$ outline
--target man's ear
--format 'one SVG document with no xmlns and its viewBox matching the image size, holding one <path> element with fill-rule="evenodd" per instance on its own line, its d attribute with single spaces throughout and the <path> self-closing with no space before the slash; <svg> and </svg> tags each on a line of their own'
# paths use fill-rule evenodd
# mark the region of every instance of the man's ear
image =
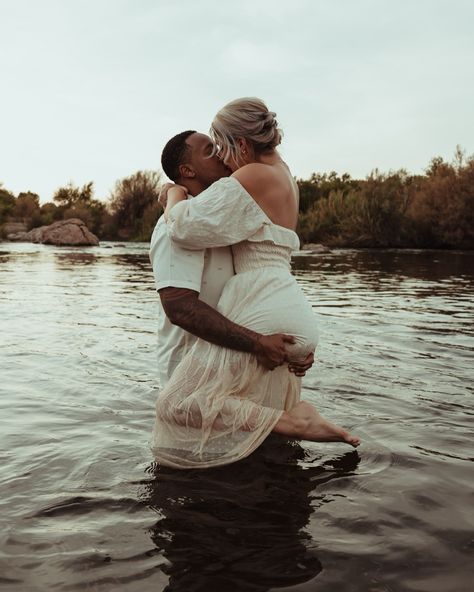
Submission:
<svg viewBox="0 0 474 592">
<path fill-rule="evenodd" d="M 196 175 L 194 168 L 189 165 L 184 164 L 180 165 L 179 165 L 178 169 L 180 174 L 180 177 L 189 179 L 190 178 L 194 178 Z"/>
</svg>

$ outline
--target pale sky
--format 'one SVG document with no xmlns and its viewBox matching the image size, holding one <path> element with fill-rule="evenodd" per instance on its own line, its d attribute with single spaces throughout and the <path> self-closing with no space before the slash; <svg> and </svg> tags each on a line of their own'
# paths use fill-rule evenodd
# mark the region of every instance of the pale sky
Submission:
<svg viewBox="0 0 474 592">
<path fill-rule="evenodd" d="M 54 190 L 70 181 L 80 185 L 93 180 L 97 198 L 106 199 L 116 180 L 142 169 L 160 169 L 160 152 L 170 136 L 189 128 L 207 132 L 214 113 L 228 101 L 243 96 L 259 96 L 277 115 L 285 136 L 280 150 L 296 176 L 306 178 L 313 172 L 348 172 L 355 177 L 365 177 L 375 166 L 384 171 L 402 168 L 421 173 L 432 157 L 439 154 L 450 161 L 457 144 L 474 153 L 474 0 L 207 0 L 0 0 L 0 181 L 14 193 L 30 190 L 40 194 L 42 203 L 51 199 Z"/>
</svg>

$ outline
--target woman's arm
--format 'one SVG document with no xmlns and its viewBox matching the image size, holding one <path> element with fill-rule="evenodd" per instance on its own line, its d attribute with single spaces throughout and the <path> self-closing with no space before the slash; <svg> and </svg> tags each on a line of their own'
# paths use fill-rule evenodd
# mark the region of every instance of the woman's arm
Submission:
<svg viewBox="0 0 474 592">
<path fill-rule="evenodd" d="M 216 182 L 196 197 L 185 200 L 182 193 L 175 189 L 170 190 L 166 209 L 167 231 L 172 240 L 189 249 L 201 249 L 231 245 L 247 239 L 254 234 L 265 224 L 269 222 L 268 217 L 237 179 L 233 177 L 225 177 Z"/>
<path fill-rule="evenodd" d="M 168 220 L 169 212 L 176 204 L 181 202 L 187 199 L 187 192 L 185 188 L 179 185 L 174 185 L 167 190 L 166 206 L 164 212 L 164 217 L 166 221 Z"/>
</svg>

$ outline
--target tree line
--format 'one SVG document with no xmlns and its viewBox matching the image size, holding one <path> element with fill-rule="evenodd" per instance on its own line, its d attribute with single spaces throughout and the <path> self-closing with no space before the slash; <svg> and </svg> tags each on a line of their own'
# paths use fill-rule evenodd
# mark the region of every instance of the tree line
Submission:
<svg viewBox="0 0 474 592">
<path fill-rule="evenodd" d="M 108 200 L 104 202 L 94 197 L 94 186 L 92 181 L 80 187 L 70 183 L 55 192 L 51 201 L 40 205 L 40 196 L 30 191 L 21 193 L 15 196 L 0 184 L 0 225 L 10 222 L 24 223 L 28 230 L 43 225 L 48 225 L 56 221 L 72 218 L 80 218 L 94 234 L 103 240 L 147 241 L 151 236 L 154 226 L 161 213 L 161 207 L 158 202 L 160 183 L 160 173 L 156 171 L 139 171 L 117 182 Z"/>
<path fill-rule="evenodd" d="M 385 173 L 375 170 L 363 180 L 352 178 L 349 174 L 315 173 L 308 179 L 297 179 L 300 191 L 300 213 L 297 231 L 303 243 L 316 242 L 335 247 L 355 247 L 474 248 L 474 156 L 468 157 L 458 146 L 452 162 L 446 162 L 440 157 L 433 158 L 423 174 L 413 175 L 402 169 Z M 67 218 L 81 218 L 101 240 L 148 241 L 161 211 L 158 201 L 161 174 L 156 171 L 140 171 L 117 182 L 106 202 L 94 198 L 93 181 L 79 188 L 71 183 L 57 190 L 51 202 L 40 205 L 39 196 L 29 191 L 14 195 L 0 184 L 0 225 L 6 222 L 24 222 L 29 229 Z"/>
<path fill-rule="evenodd" d="M 351 247 L 470 248 L 474 248 L 474 156 L 467 157 L 461 148 L 457 146 L 453 161 L 449 163 L 438 157 L 433 158 L 423 175 L 413 175 L 402 169 L 394 172 L 384 173 L 374 170 L 365 180 L 354 180 L 349 175 L 325 174 L 313 174 L 309 180 L 300 180 L 300 213 L 298 225 L 298 232 L 303 242 L 321 242 L 330 246 Z"/>
</svg>

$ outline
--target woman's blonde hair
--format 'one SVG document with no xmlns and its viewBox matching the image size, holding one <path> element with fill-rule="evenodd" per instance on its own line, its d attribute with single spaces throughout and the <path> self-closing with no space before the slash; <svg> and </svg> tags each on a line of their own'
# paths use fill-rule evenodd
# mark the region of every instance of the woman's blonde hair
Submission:
<svg viewBox="0 0 474 592">
<path fill-rule="evenodd" d="M 275 112 L 269 111 L 265 103 L 260 99 L 253 97 L 245 97 L 229 102 L 216 114 L 212 123 L 210 132 L 215 144 L 215 152 L 219 151 L 224 161 L 229 157 L 239 166 L 237 138 L 245 138 L 250 143 L 257 154 L 270 149 L 273 149 L 281 143 L 282 132 L 278 127 Z"/>
</svg>

